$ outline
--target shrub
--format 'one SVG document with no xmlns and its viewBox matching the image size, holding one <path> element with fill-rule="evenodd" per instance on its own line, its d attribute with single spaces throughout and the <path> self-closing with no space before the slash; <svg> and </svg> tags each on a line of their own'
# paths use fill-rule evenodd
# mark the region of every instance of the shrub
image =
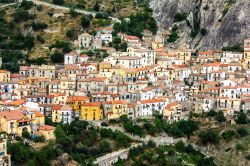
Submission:
<svg viewBox="0 0 250 166">
<path fill-rule="evenodd" d="M 248 130 L 246 128 L 240 127 L 242 128 L 237 129 L 237 133 L 240 137 L 244 137 L 248 135 Z"/>
<path fill-rule="evenodd" d="M 213 117 L 217 115 L 217 112 L 215 110 L 211 110 L 205 114 L 209 117 Z"/>
<path fill-rule="evenodd" d="M 193 39 L 194 38 L 198 35 L 199 31 L 200 30 L 192 30 L 190 35 Z"/>
<path fill-rule="evenodd" d="M 99 10 L 100 12 L 100 7 L 98 3 L 99 2 L 96 2 L 93 8 L 93 10 L 98 12 Z"/>
<path fill-rule="evenodd" d="M 17 9 L 14 14 L 13 17 L 15 22 L 17 22 L 26 21 L 30 19 L 30 15 L 29 15 L 28 11 L 21 9 Z"/>
<path fill-rule="evenodd" d="M 36 37 L 37 41 L 38 41 L 43 44 L 45 43 L 45 39 L 40 35 L 37 35 Z"/>
<path fill-rule="evenodd" d="M 226 119 L 223 112 L 221 111 L 219 111 L 215 117 L 215 120 L 219 122 L 219 123 L 227 121 L 226 120 Z"/>
<path fill-rule="evenodd" d="M 48 26 L 46 23 L 40 22 L 32 22 L 32 29 L 35 31 L 46 29 Z"/>
<path fill-rule="evenodd" d="M 53 0 L 53 3 L 57 5 L 63 5 L 64 4 L 64 0 Z"/>
<path fill-rule="evenodd" d="M 204 36 L 206 35 L 207 31 L 205 28 L 202 28 L 201 31 L 201 35 Z"/>
<path fill-rule="evenodd" d="M 223 9 L 222 14 L 222 18 L 226 15 L 229 10 L 229 8 L 227 7 Z"/>
<path fill-rule="evenodd" d="M 81 21 L 81 26 L 84 28 L 88 28 L 89 27 L 91 22 L 90 18 L 86 16 L 82 16 Z"/>
<path fill-rule="evenodd" d="M 226 130 L 228 131 L 224 131 L 222 134 L 222 138 L 227 142 L 230 142 L 233 138 L 234 134 L 235 136 L 235 131 L 233 130 Z"/>
<path fill-rule="evenodd" d="M 185 143 L 184 145 L 183 141 L 180 141 L 175 144 L 175 149 L 179 152 L 185 152 L 186 148 Z"/>
<path fill-rule="evenodd" d="M 75 18 L 76 16 L 77 18 L 78 14 L 75 10 L 76 9 L 72 9 L 71 7 L 70 12 L 71 17 Z"/>
<path fill-rule="evenodd" d="M 20 8 L 21 6 L 24 10 L 28 10 L 32 8 L 33 6 L 34 5 L 32 1 L 29 1 L 23 0 L 20 5 Z"/>
<path fill-rule="evenodd" d="M 37 136 L 32 140 L 37 143 L 40 142 L 44 142 L 45 141 L 45 137 L 43 136 Z"/>
<path fill-rule="evenodd" d="M 247 124 L 248 122 L 247 116 L 244 112 L 240 112 L 237 116 L 235 121 L 236 121 L 237 124 Z"/>
<path fill-rule="evenodd" d="M 25 131 L 22 132 L 22 136 L 23 138 L 30 139 L 31 136 L 29 132 L 25 130 Z"/>
<path fill-rule="evenodd" d="M 244 151 L 248 148 L 244 145 L 239 143 L 237 144 L 236 145 L 236 150 L 239 151 Z"/>
<path fill-rule="evenodd" d="M 186 20 L 187 16 L 187 13 L 183 12 L 178 12 L 180 13 L 176 13 L 175 20 L 175 21 L 179 22 L 185 20 Z"/>
<path fill-rule="evenodd" d="M 108 125 L 109 124 L 105 122 L 101 122 L 101 126 L 107 127 Z"/>
<path fill-rule="evenodd" d="M 218 132 L 214 131 L 216 130 L 209 129 L 206 131 L 202 131 L 199 133 L 199 137 L 201 141 L 202 144 L 206 145 L 210 143 L 213 144 L 218 144 L 220 139 Z"/>
<path fill-rule="evenodd" d="M 206 4 L 207 5 L 203 7 L 203 10 L 208 10 L 209 8 L 210 7 Z"/>
<path fill-rule="evenodd" d="M 69 29 L 68 31 L 67 29 L 66 35 L 68 38 L 73 39 L 76 37 L 75 30 L 73 29 Z"/>
</svg>

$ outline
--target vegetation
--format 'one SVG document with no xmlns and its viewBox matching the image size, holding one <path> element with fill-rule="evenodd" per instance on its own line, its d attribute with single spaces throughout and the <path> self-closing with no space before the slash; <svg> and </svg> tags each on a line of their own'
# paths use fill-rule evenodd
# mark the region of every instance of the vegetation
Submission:
<svg viewBox="0 0 250 166">
<path fill-rule="evenodd" d="M 222 48 L 223 51 L 227 51 L 240 52 L 244 52 L 244 49 L 242 45 L 240 44 L 235 44 L 237 45 L 233 45 L 225 47 Z"/>
<path fill-rule="evenodd" d="M 225 131 L 222 133 L 222 137 L 226 142 L 230 142 L 233 138 L 235 134 L 235 131 L 233 130 L 229 130 Z"/>
<path fill-rule="evenodd" d="M 82 16 L 81 21 L 81 26 L 84 28 L 88 28 L 90 25 L 92 17 L 88 16 L 84 15 L 86 16 Z"/>
<path fill-rule="evenodd" d="M 64 54 L 60 53 L 62 52 L 55 51 L 51 56 L 50 60 L 51 58 L 51 62 L 56 63 L 63 63 L 64 59 Z"/>
<path fill-rule="evenodd" d="M 53 0 L 53 3 L 57 5 L 63 5 L 64 4 L 64 0 Z"/>
<path fill-rule="evenodd" d="M 14 165 L 18 164 L 29 165 L 50 165 L 50 160 L 55 160 L 59 156 L 64 153 L 68 153 L 73 160 L 77 161 L 80 165 L 92 164 L 94 158 L 98 157 L 105 154 L 118 149 L 121 148 L 129 147 L 131 142 L 130 138 L 124 134 L 120 132 L 114 132 L 109 129 L 97 129 L 90 126 L 88 122 L 84 121 L 76 120 L 69 124 L 62 125 L 57 125 L 54 133 L 56 138 L 56 143 L 50 143 L 41 149 L 39 150 L 35 149 L 20 138 L 19 137 L 17 143 L 8 143 L 8 153 L 12 156 L 11 158 Z M 43 142 L 45 138 L 41 137 L 34 138 L 34 142 Z M 29 136 L 25 131 L 25 137 Z"/>
<path fill-rule="evenodd" d="M 118 162 L 114 165 L 116 166 L 127 165 L 198 165 L 215 166 L 215 164 L 213 158 L 208 158 L 204 155 L 198 151 L 197 151 L 190 145 L 185 146 L 184 144 L 180 142 L 178 143 L 174 146 L 170 145 L 155 147 L 155 144 L 151 141 L 146 144 L 144 144 L 140 146 L 132 148 L 129 152 L 128 159 L 124 160 L 118 160 Z"/>
<path fill-rule="evenodd" d="M 208 31 L 204 28 L 203 27 L 200 31 L 202 36 L 205 36 L 207 32 Z"/>
<path fill-rule="evenodd" d="M 221 111 L 217 112 L 217 114 L 215 116 L 215 120 L 219 122 L 220 123 L 227 121 L 226 120 L 226 119 L 224 115 L 223 111 Z"/>
<path fill-rule="evenodd" d="M 183 12 L 178 12 L 177 14 L 176 12 L 175 20 L 176 22 L 180 22 L 187 19 L 187 13 Z"/>
<path fill-rule="evenodd" d="M 218 144 L 220 140 L 220 136 L 219 136 L 218 132 L 212 129 L 209 129 L 205 131 L 201 131 L 199 134 L 200 139 L 202 144 L 204 145 L 211 144 Z"/>
<path fill-rule="evenodd" d="M 45 23 L 41 22 L 33 22 L 32 25 L 33 30 L 36 31 L 45 29 L 49 26 Z"/>
<path fill-rule="evenodd" d="M 248 119 L 246 114 L 243 112 L 241 112 L 237 115 L 236 116 L 235 122 L 238 124 L 247 124 L 248 123 Z"/>
<path fill-rule="evenodd" d="M 128 34 L 128 35 L 132 35 L 140 37 L 142 37 L 142 34 L 143 30 L 147 29 L 154 33 L 155 35 L 157 31 L 157 26 L 156 22 L 152 16 L 148 13 L 136 13 L 138 14 L 133 14 L 129 17 L 130 21 L 128 22 L 124 20 L 121 21 L 121 23 L 115 23 L 113 29 L 114 27 L 114 33 L 117 34 L 118 32 L 122 32 Z"/>
<path fill-rule="evenodd" d="M 169 34 L 169 39 L 168 37 L 167 42 L 172 43 L 174 42 L 179 38 L 178 33 L 178 29 L 177 25 L 174 25 L 172 28 L 170 36 Z"/>
<path fill-rule="evenodd" d="M 203 10 L 208 10 L 209 8 L 210 7 L 206 4 L 207 5 L 203 7 Z"/>
<path fill-rule="evenodd" d="M 114 47 L 117 51 L 121 51 L 125 52 L 126 51 L 128 46 L 127 43 L 128 42 L 122 42 L 120 37 L 116 37 L 113 39 L 113 43 L 109 43 L 110 46 Z"/>
</svg>

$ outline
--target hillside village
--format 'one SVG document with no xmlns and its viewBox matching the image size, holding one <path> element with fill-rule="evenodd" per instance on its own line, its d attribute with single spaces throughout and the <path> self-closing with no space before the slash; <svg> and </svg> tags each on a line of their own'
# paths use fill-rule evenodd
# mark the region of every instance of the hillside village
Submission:
<svg viewBox="0 0 250 166">
<path fill-rule="evenodd" d="M 42 136 L 46 140 L 55 140 L 55 124 L 71 124 L 76 119 L 93 123 L 104 123 L 118 119 L 126 114 L 129 119 L 150 119 L 159 114 L 170 124 L 183 120 L 189 119 L 189 114 L 205 114 L 212 110 L 217 112 L 222 111 L 225 118 L 235 125 L 235 118 L 241 112 L 247 113 L 250 109 L 250 38 L 244 39 L 244 52 L 223 51 L 219 49 L 196 52 L 186 47 L 175 49 L 166 44 L 167 36 L 162 32 L 155 33 L 145 29 L 140 37 L 118 32 L 115 38 L 113 34 L 114 28 L 113 25 L 105 27 L 98 28 L 96 34 L 92 34 L 85 32 L 79 35 L 76 40 L 72 41 L 75 49 L 63 56 L 63 64 L 21 65 L 18 73 L 13 73 L 7 70 L 0 70 L 0 131 L 8 135 L 11 140 L 28 132 L 33 138 Z M 4 153 L 0 157 L 0 162 L 11 165 L 11 157 L 6 152 L 7 141 L 4 137 L 0 140 L 0 151 Z M 94 55 L 97 50 L 99 59 Z M 2 62 L 0 57 L 0 67 Z"/>
</svg>

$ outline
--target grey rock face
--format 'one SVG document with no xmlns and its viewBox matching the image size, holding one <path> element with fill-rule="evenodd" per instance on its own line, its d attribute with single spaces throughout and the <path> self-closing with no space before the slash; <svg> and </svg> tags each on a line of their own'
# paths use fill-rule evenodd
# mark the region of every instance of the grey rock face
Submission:
<svg viewBox="0 0 250 166">
<path fill-rule="evenodd" d="M 154 16 L 157 21 L 160 30 L 167 30 L 173 25 L 175 16 L 177 12 L 186 12 L 188 16 L 188 19 L 192 27 L 187 26 L 184 21 L 180 23 L 176 23 L 179 27 L 179 35 L 180 37 L 174 45 L 176 47 L 186 44 L 190 45 L 190 48 L 202 50 L 220 48 L 224 46 L 232 45 L 237 44 L 243 42 L 244 38 L 250 37 L 250 0 L 235 0 L 235 3 L 230 4 L 226 3 L 230 0 L 151 0 L 150 5 L 153 10 Z M 204 28 L 208 31 L 204 37 L 199 33 L 195 38 L 191 38 L 190 35 L 191 31 L 195 28 Z M 228 11 L 223 18 L 222 16 L 223 10 L 228 7 Z"/>
</svg>

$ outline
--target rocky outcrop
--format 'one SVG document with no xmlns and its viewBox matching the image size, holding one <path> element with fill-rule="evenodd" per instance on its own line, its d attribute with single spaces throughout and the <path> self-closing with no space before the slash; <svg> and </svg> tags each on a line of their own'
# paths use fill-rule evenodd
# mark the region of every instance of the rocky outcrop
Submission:
<svg viewBox="0 0 250 166">
<path fill-rule="evenodd" d="M 175 42 L 174 46 L 178 47 L 182 45 L 187 44 L 193 49 L 202 50 L 220 48 L 224 46 L 232 45 L 242 43 L 245 37 L 250 37 L 250 0 L 151 0 L 150 5 L 153 10 L 154 16 L 157 21 L 160 30 L 168 30 L 174 23 L 174 18 L 178 12 L 182 13 L 186 12 L 188 16 L 187 19 L 189 21 L 175 22 L 179 28 L 179 34 L 180 38 Z M 195 37 L 192 38 L 190 35 L 192 31 L 198 31 L 202 29 L 206 29 L 208 31 L 204 36 L 200 33 Z M 190 22 L 189 26 L 186 22 Z M 228 13 L 226 11 L 228 7 Z M 223 11 L 225 15 L 223 17 Z"/>
</svg>

